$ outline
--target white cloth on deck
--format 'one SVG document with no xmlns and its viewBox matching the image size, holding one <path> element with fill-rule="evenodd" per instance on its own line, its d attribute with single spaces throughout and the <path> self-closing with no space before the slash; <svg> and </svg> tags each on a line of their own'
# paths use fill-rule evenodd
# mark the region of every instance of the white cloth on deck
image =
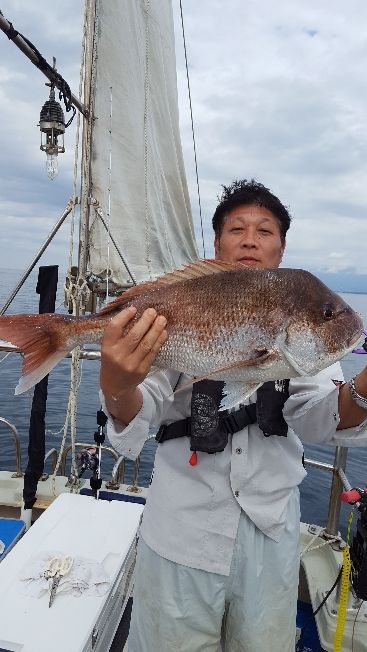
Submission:
<svg viewBox="0 0 367 652">
<path fill-rule="evenodd" d="M 66 575 L 61 577 L 57 589 L 57 593 L 70 593 L 74 596 L 78 597 L 82 595 L 89 596 L 102 596 L 107 592 L 110 586 L 110 579 L 107 575 L 102 565 L 94 560 L 80 557 L 74 557 L 72 566 L 70 570 Z M 64 553 L 52 551 L 43 551 L 28 560 L 27 564 L 23 567 L 19 575 L 21 592 L 32 597 L 38 598 L 51 589 L 52 579 L 47 579 L 45 575 L 50 563 L 51 559 L 55 557 L 65 557 Z"/>
</svg>

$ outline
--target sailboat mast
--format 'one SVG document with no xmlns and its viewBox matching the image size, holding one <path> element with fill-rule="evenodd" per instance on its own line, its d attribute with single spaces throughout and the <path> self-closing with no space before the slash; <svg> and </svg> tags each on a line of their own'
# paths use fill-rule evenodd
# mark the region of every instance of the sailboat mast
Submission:
<svg viewBox="0 0 367 652">
<path fill-rule="evenodd" d="M 83 117 L 82 155 L 81 174 L 80 222 L 79 231 L 78 274 L 80 279 L 85 280 L 88 263 L 89 225 L 90 202 L 91 192 L 91 171 L 90 167 L 93 112 L 93 104 L 94 96 L 93 89 L 95 73 L 95 68 L 94 64 L 95 56 L 95 30 L 97 14 L 96 0 L 85 0 L 84 27 L 85 32 L 84 39 L 84 102 L 88 109 L 88 117 Z M 79 310 L 80 313 L 84 312 L 86 306 L 80 305 Z"/>
</svg>

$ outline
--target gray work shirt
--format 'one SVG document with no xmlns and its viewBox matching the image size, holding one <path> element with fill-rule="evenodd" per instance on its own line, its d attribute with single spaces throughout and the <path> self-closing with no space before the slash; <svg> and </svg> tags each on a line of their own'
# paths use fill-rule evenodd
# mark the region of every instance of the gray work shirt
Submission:
<svg viewBox="0 0 367 652">
<path fill-rule="evenodd" d="M 146 544 L 163 557 L 187 566 L 221 574 L 228 576 L 241 508 L 264 534 L 277 541 L 284 526 L 288 500 L 293 488 L 300 484 L 306 473 L 302 463 L 303 448 L 299 437 L 310 443 L 327 443 L 332 445 L 359 446 L 367 444 L 367 419 L 359 427 L 336 431 L 339 422 L 338 407 L 338 391 L 333 380 L 344 380 L 340 364 L 336 363 L 312 377 L 301 377 L 290 380 L 289 397 L 282 412 L 289 428 L 287 437 L 273 436 L 265 437 L 256 422 L 231 436 L 224 451 L 216 454 L 199 453 L 197 466 L 190 466 L 190 439 L 186 437 L 170 440 L 158 446 L 153 476 L 144 513 L 141 534 Z M 137 457 L 147 438 L 162 425 L 190 416 L 191 390 L 187 389 L 173 394 L 179 375 L 176 371 L 162 371 L 149 376 L 140 387 L 144 400 L 140 411 L 126 428 L 109 417 L 107 433 L 112 446 L 123 455 L 133 459 Z M 180 386 L 191 379 L 183 374 Z M 247 402 L 256 403 L 256 391 Z"/>
</svg>

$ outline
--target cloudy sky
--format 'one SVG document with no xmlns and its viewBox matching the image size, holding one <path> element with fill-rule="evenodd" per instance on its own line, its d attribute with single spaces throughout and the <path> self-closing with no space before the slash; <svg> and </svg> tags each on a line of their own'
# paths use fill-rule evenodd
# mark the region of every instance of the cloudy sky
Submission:
<svg viewBox="0 0 367 652">
<path fill-rule="evenodd" d="M 367 90 L 365 73 L 367 62 L 367 3 L 363 0 L 283 0 L 279 3 L 272 0 L 182 0 L 184 13 L 207 255 L 212 254 L 210 221 L 222 183 L 227 184 L 235 178 L 254 177 L 269 187 L 290 209 L 294 219 L 289 237 L 285 265 L 310 269 L 322 276 L 336 275 L 336 289 L 367 289 Z M 60 175 L 51 183 L 44 174 L 44 154 L 39 151 L 38 111 L 48 95 L 42 76 L 0 32 L 0 112 L 1 118 L 0 187 L 1 267 L 21 268 L 29 262 L 62 211 L 71 193 L 73 156 L 73 128 L 67 131 L 68 152 L 60 157 Z M 66 0 L 51 4 L 43 0 L 2 0 L 0 7 L 5 17 L 34 43 L 49 61 L 56 55 L 59 69 L 77 95 L 79 80 L 80 47 L 83 4 L 82 0 Z M 178 0 L 173 0 L 177 37 L 178 79 L 182 141 L 194 218 L 198 226 L 198 211 Z M 48 263 L 66 255 L 69 232 L 66 225 L 44 261 Z"/>
</svg>

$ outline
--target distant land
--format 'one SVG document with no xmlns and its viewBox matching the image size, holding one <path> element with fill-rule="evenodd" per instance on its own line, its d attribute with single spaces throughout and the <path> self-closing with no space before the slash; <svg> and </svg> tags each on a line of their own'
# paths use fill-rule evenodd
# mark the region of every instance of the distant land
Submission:
<svg viewBox="0 0 367 652">
<path fill-rule="evenodd" d="M 359 293 L 367 294 L 367 274 L 360 274 L 360 275 L 346 271 L 342 272 L 334 273 L 314 270 L 310 270 L 331 289 L 334 291 L 342 292 Z"/>
<path fill-rule="evenodd" d="M 338 292 L 360 293 L 367 294 L 367 274 L 357 274 L 352 270 L 345 270 L 341 272 L 328 272 L 316 269 L 308 268 L 310 272 L 311 272 L 321 280 L 331 289 Z M 4 271 L 14 276 L 14 282 L 20 278 L 24 270 L 4 268 Z M 59 271 L 59 281 L 63 282 L 65 278 L 66 272 L 60 268 Z M 33 274 L 37 274 L 36 270 Z M 0 269 L 0 275 L 2 270 Z M 11 283 L 9 289 L 11 289 Z"/>
</svg>

